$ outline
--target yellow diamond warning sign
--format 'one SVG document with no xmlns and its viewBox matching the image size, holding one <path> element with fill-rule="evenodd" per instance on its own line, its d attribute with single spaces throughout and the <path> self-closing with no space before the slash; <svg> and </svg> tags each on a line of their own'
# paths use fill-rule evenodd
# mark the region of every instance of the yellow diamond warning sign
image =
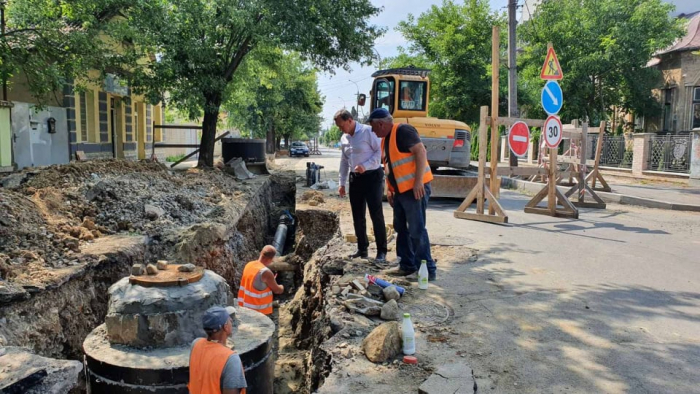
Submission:
<svg viewBox="0 0 700 394">
<path fill-rule="evenodd" d="M 554 49 L 550 47 L 547 54 L 544 64 L 541 71 L 541 79 L 548 80 L 560 80 L 564 77 L 560 65 Z"/>
</svg>

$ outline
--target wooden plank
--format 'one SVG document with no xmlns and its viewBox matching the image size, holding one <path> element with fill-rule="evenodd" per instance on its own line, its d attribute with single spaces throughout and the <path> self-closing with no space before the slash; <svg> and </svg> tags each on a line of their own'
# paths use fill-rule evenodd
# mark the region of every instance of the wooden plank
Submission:
<svg viewBox="0 0 700 394">
<path fill-rule="evenodd" d="M 578 158 L 571 157 L 565 156 L 558 156 L 557 159 L 558 163 L 573 164 L 582 164 L 580 159 Z M 589 166 L 593 166 L 595 164 L 594 160 L 585 160 L 585 165 Z M 548 158 L 543 158 L 543 162 L 547 162 L 548 163 L 550 159 Z"/>
<path fill-rule="evenodd" d="M 491 175 L 490 190 L 492 195 L 498 195 L 500 183 L 497 176 L 497 163 L 499 135 L 497 122 L 499 109 L 499 80 L 500 58 L 500 37 L 499 28 L 496 24 L 492 29 L 492 81 L 491 114 L 492 118 L 491 127 Z M 490 205 L 489 210 L 489 214 L 494 215 L 494 210 Z"/>
<path fill-rule="evenodd" d="M 454 217 L 457 218 L 471 220 L 486 222 L 493 223 L 508 223 L 508 217 L 482 214 L 454 211 Z"/>
<path fill-rule="evenodd" d="M 568 212 L 575 213 L 576 215 L 575 219 L 576 218 L 578 218 L 578 212 L 577 208 L 573 205 L 571 201 L 563 195 L 559 189 L 555 189 L 556 198 L 558 202 L 562 205 L 563 209 L 563 211 Z"/>
<path fill-rule="evenodd" d="M 524 176 L 548 175 L 548 170 L 541 167 L 498 167 L 498 175 Z M 558 171 L 558 174 L 563 177 L 567 177 L 577 173 L 576 172 L 566 171 Z M 490 174 L 490 168 L 486 169 L 487 174 Z"/>
<path fill-rule="evenodd" d="M 548 208 L 534 207 L 526 207 L 524 211 L 527 213 L 538 214 L 556 217 L 560 217 L 578 219 L 578 211 L 574 212 L 569 212 L 557 210 L 552 214 Z"/>
<path fill-rule="evenodd" d="M 526 205 L 526 207 L 535 207 L 539 202 L 543 200 L 543 198 L 547 195 L 548 191 L 548 187 L 546 184 Z"/>
<path fill-rule="evenodd" d="M 171 165 L 171 168 L 173 168 L 179 164 L 185 161 L 196 154 L 200 151 L 199 146 L 198 149 L 197 149 Z M 230 134 L 230 132 L 226 131 L 219 136 L 215 139 L 215 143 L 220 140 L 226 136 Z"/>
<path fill-rule="evenodd" d="M 477 213 L 482 214 L 484 213 L 484 200 L 485 178 L 486 161 L 487 151 L 487 133 L 488 127 L 484 120 L 488 112 L 488 108 L 484 106 L 481 107 L 480 116 L 481 120 L 479 130 L 479 161 L 478 176 L 480 187 L 476 189 Z"/>
<path fill-rule="evenodd" d="M 477 186 L 472 189 L 457 209 L 459 211 L 465 211 L 474 201 L 477 196 L 478 190 L 481 189 L 483 194 L 484 187 L 483 183 L 479 181 L 478 180 L 477 185 Z"/>
<path fill-rule="evenodd" d="M 606 209 L 606 204 L 604 203 L 590 202 L 585 202 L 573 201 L 572 204 L 577 207 L 580 208 L 585 208 L 602 209 Z"/>
<path fill-rule="evenodd" d="M 496 214 L 496 215 L 501 216 L 508 216 L 504 213 L 503 209 L 495 196 L 494 197 L 488 189 L 486 191 L 485 189 L 487 200 L 489 201 L 489 205 L 493 207 Z"/>
<path fill-rule="evenodd" d="M 496 121 L 497 125 L 503 125 L 509 127 L 513 124 L 519 121 L 525 122 L 529 127 L 544 127 L 545 120 L 537 119 L 518 118 L 508 117 L 498 117 Z M 490 116 L 487 120 L 489 122 L 493 121 Z"/>
</svg>

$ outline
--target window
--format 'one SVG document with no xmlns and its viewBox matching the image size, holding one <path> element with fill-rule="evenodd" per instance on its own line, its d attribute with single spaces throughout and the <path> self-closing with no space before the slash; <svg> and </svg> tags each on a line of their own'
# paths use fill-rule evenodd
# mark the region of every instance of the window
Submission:
<svg viewBox="0 0 700 394">
<path fill-rule="evenodd" d="M 79 102 L 80 110 L 79 108 L 80 120 L 80 128 L 79 130 L 80 142 L 88 142 L 88 124 L 87 113 L 88 115 L 87 105 L 86 92 L 83 91 L 79 93 Z"/>
<path fill-rule="evenodd" d="M 694 87 L 692 106 L 692 118 L 691 122 L 692 126 L 692 129 L 700 129 L 700 87 Z"/>
<path fill-rule="evenodd" d="M 392 100 L 394 89 L 394 81 L 386 79 L 380 79 L 375 82 L 374 95 L 374 103 L 373 108 L 383 108 L 387 109 L 391 114 L 393 111 L 392 104 Z"/>
<path fill-rule="evenodd" d="M 673 110 L 674 88 L 664 90 L 664 95 L 663 118 L 663 131 L 671 131 L 675 129 L 673 119 Z"/>
<path fill-rule="evenodd" d="M 420 111 L 425 111 L 426 105 L 425 106 L 426 97 L 425 93 L 426 91 L 427 83 L 418 81 L 401 81 L 399 88 L 400 99 L 399 100 L 399 109 L 403 110 Z"/>
</svg>

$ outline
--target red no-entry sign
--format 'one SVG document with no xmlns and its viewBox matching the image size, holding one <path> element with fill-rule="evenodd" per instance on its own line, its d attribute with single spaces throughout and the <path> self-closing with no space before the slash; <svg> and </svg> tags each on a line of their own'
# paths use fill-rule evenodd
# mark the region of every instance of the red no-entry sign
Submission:
<svg viewBox="0 0 700 394">
<path fill-rule="evenodd" d="M 514 154 L 519 157 L 523 157 L 527 154 L 529 146 L 530 134 L 529 128 L 526 123 L 519 121 L 512 125 L 509 131 L 508 138 L 509 147 Z"/>
</svg>

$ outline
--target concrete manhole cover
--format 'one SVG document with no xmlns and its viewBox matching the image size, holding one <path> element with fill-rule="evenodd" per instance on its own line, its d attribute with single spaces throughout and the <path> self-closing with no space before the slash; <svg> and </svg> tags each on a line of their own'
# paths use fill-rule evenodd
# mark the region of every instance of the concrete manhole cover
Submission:
<svg viewBox="0 0 700 394">
<path fill-rule="evenodd" d="M 402 304 L 400 306 L 402 312 L 406 312 L 411 314 L 411 320 L 415 323 L 419 323 L 426 327 L 433 326 L 447 322 L 452 315 L 453 317 L 453 312 L 451 308 L 442 304 L 430 301 L 424 301 L 421 305 L 414 304 L 410 305 Z"/>
<path fill-rule="evenodd" d="M 445 236 L 430 236 L 431 245 L 442 246 L 463 246 L 472 244 L 475 242 L 472 239 L 460 236 L 452 236 L 449 235 Z"/>
</svg>

